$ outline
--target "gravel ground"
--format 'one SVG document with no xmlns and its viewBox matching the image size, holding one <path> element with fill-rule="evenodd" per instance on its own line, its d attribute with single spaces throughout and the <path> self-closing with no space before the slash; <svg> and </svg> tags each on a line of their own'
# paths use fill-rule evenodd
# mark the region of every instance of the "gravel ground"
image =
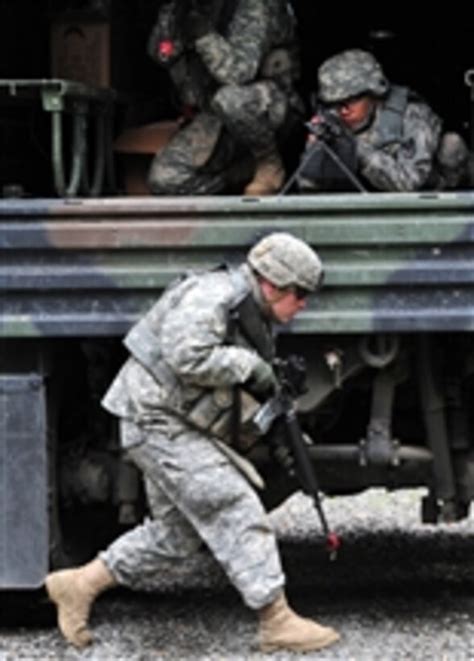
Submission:
<svg viewBox="0 0 474 661">
<path fill-rule="evenodd" d="M 323 547 L 318 521 L 308 498 L 297 494 L 272 514 L 281 541 L 282 555 L 288 578 L 288 596 L 296 610 L 333 626 L 341 632 L 341 641 L 327 651 L 303 655 L 280 653 L 271 656 L 259 654 L 255 646 L 256 623 L 254 615 L 242 605 L 236 594 L 213 564 L 206 563 L 150 594 L 136 594 L 124 590 L 111 592 L 101 599 L 95 607 L 92 622 L 96 637 L 95 645 L 82 652 L 74 651 L 62 641 L 54 626 L 52 609 L 44 608 L 34 624 L 20 623 L 13 614 L 0 629 L 0 660 L 25 659 L 91 660 L 95 661 L 128 659 L 132 661 L 202 659 L 217 661 L 229 659 L 307 659 L 357 661 L 427 660 L 446 661 L 474 660 L 474 541 L 472 519 L 449 526 L 424 526 L 419 523 L 420 489 L 389 494 L 381 490 L 371 490 L 355 497 L 325 499 L 325 508 L 332 525 L 343 537 L 343 546 L 336 562 L 329 561 Z"/>
</svg>

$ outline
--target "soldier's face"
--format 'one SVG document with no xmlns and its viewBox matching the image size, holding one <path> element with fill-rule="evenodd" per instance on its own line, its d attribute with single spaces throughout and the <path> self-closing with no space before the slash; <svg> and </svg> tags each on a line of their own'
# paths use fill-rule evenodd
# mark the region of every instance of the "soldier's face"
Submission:
<svg viewBox="0 0 474 661">
<path fill-rule="evenodd" d="M 266 302 L 268 304 L 272 317 L 278 322 L 283 323 L 287 323 L 293 319 L 297 313 L 306 307 L 306 297 L 309 292 L 304 292 L 294 287 L 290 287 L 283 289 L 276 287 L 270 283 L 264 282 L 262 288 L 262 292 Z"/>
<path fill-rule="evenodd" d="M 357 131 L 368 123 L 375 109 L 375 100 L 369 94 L 356 97 L 350 98 L 334 105 L 336 112 L 344 124 L 352 131 Z"/>
</svg>

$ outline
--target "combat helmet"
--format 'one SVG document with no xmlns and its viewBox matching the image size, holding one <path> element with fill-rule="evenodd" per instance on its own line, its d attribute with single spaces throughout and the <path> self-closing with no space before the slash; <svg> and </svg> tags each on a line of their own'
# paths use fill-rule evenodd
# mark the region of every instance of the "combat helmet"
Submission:
<svg viewBox="0 0 474 661">
<path fill-rule="evenodd" d="M 323 270 L 321 261 L 316 253 L 303 241 L 286 232 L 277 232 L 269 235 L 259 241 L 248 253 L 247 260 L 252 269 L 279 288 L 294 286 L 299 287 L 310 292 L 316 291 L 322 282 Z"/>
<path fill-rule="evenodd" d="M 366 93 L 376 96 L 383 96 L 388 91 L 389 85 L 381 66 L 371 53 L 358 49 L 344 51 L 328 59 L 318 69 L 318 98 L 325 103 L 335 103 Z"/>
</svg>

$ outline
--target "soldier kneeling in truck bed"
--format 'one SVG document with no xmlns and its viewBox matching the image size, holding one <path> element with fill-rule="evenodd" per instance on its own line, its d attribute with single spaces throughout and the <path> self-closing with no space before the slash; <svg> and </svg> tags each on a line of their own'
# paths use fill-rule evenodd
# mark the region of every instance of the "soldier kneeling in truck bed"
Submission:
<svg viewBox="0 0 474 661">
<path fill-rule="evenodd" d="M 285 173 L 278 143 L 290 132 L 297 115 L 301 116 L 302 106 L 293 86 L 298 73 L 299 64 L 296 52 L 294 19 L 285 0 L 171 0 L 160 8 L 156 24 L 149 39 L 148 51 L 154 61 L 168 70 L 184 108 L 188 110 L 189 118 L 167 146 L 154 157 L 149 174 L 149 187 L 153 193 L 161 195 L 186 195 L 244 191 L 248 195 L 264 195 L 278 192 L 283 182 Z"/>
<path fill-rule="evenodd" d="M 457 188 L 467 184 L 468 166 L 468 149 L 460 135 L 452 132 L 442 134 L 442 121 L 419 96 L 407 88 L 389 84 L 378 61 L 368 52 L 356 49 L 344 51 L 330 58 L 321 65 L 318 72 L 318 99 L 321 105 L 309 124 L 311 132 L 299 171 L 298 184 L 301 191 L 351 190 L 357 188 L 378 191 L 416 191 L 424 189 L 441 190 Z"/>
</svg>

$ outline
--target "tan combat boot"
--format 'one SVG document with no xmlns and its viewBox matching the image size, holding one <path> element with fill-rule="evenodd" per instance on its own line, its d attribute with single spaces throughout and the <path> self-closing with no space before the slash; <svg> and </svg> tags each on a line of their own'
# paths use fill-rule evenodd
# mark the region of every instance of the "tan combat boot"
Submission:
<svg viewBox="0 0 474 661">
<path fill-rule="evenodd" d="M 285 171 L 280 156 L 276 150 L 274 150 L 261 157 L 257 158 L 256 167 L 253 178 L 247 185 L 244 190 L 244 195 L 253 196 L 262 196 L 276 194 L 282 187 L 285 177 Z"/>
<path fill-rule="evenodd" d="M 96 597 L 102 592 L 116 584 L 115 579 L 102 561 L 98 558 L 81 567 L 53 572 L 47 576 L 45 584 L 49 598 L 56 604 L 58 613 L 58 625 L 65 639 L 78 648 L 84 647 L 92 642 L 92 635 L 87 626 L 90 609 Z"/>
<path fill-rule="evenodd" d="M 298 616 L 289 606 L 283 593 L 271 604 L 260 610 L 259 615 L 259 645 L 262 652 L 273 652 L 279 650 L 286 650 L 298 652 L 306 652 L 323 648 L 335 643 L 341 637 L 333 628 L 321 626 L 314 621 Z"/>
</svg>

